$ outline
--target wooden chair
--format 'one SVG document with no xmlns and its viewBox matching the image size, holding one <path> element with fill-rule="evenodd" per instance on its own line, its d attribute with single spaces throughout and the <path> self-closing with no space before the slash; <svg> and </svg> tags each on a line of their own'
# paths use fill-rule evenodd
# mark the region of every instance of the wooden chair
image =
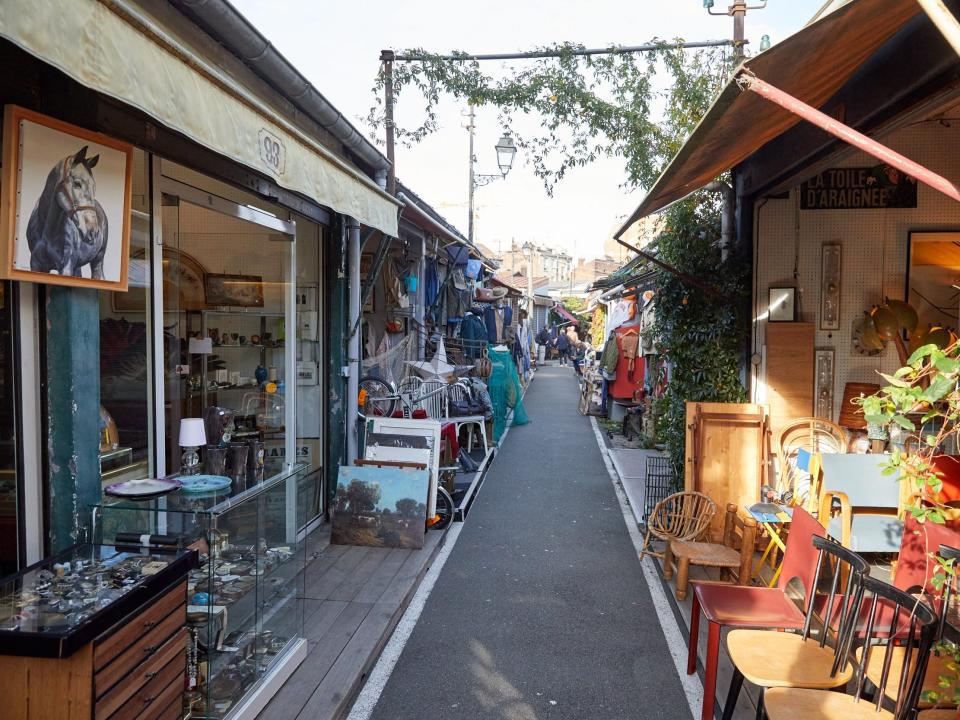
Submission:
<svg viewBox="0 0 960 720">
<path fill-rule="evenodd" d="M 741 585 L 749 585 L 751 581 L 751 567 L 755 546 L 757 523 L 752 517 L 740 518 L 735 504 L 729 503 L 726 510 L 723 544 L 719 543 L 679 540 L 669 540 L 664 556 L 663 576 L 669 581 L 672 577 L 672 562 L 676 559 L 677 569 L 675 595 L 678 600 L 685 600 L 687 592 L 690 565 L 719 568 L 722 576 L 735 573 L 734 579 L 720 580 Z"/>
<path fill-rule="evenodd" d="M 776 587 L 736 586 L 702 583 L 693 580 L 693 597 L 688 654 L 687 673 L 693 675 L 696 671 L 701 609 L 708 624 L 708 635 L 704 677 L 704 695 L 702 714 L 703 720 L 713 720 L 714 714 L 719 648 L 722 627 L 801 630 L 804 624 L 806 611 L 813 594 L 818 553 L 812 544 L 813 536 L 823 537 L 825 531 L 815 518 L 798 506 L 793 511 L 782 568 Z M 799 583 L 799 602 L 788 595 L 788 585 L 791 590 Z"/>
<path fill-rule="evenodd" d="M 803 506 L 810 512 L 816 512 L 819 490 L 817 486 L 818 472 L 816 466 L 804 468 L 798 467 L 798 456 L 803 450 L 807 457 L 816 457 L 823 453 L 846 454 L 849 435 L 844 428 L 828 420 L 814 417 L 804 417 L 792 421 L 779 430 L 776 440 L 778 467 L 778 490 L 794 490 L 794 504 Z"/>
<path fill-rule="evenodd" d="M 861 597 L 866 595 L 858 604 L 865 602 L 871 609 L 865 646 L 866 662 L 857 667 L 854 695 L 823 691 L 838 685 L 819 688 L 790 686 L 782 684 L 767 691 L 763 700 L 765 713 L 769 720 L 895 720 L 907 720 L 913 716 L 915 707 L 923 687 L 923 681 L 938 621 L 934 611 L 913 596 L 875 578 L 864 577 Z M 876 701 L 870 702 L 863 698 L 868 678 L 866 668 L 872 665 L 889 668 L 892 661 L 892 654 L 902 649 L 907 667 L 913 667 L 910 677 L 883 672 L 877 685 Z M 885 632 L 875 634 L 874 627 L 880 607 L 891 607 L 893 616 L 900 619 L 893 628 L 893 634 L 905 637 L 902 645 L 889 642 Z M 899 698 L 892 711 L 884 708 L 885 700 L 892 690 L 891 681 L 897 685 Z M 840 652 L 841 665 L 849 665 L 853 655 L 849 644 L 843 645 L 841 632 Z"/>
<path fill-rule="evenodd" d="M 833 618 L 835 608 L 840 607 L 838 632 L 832 632 L 829 622 L 819 622 L 818 640 L 810 639 L 815 617 L 814 602 L 809 603 L 802 632 L 798 634 L 760 630 L 735 629 L 727 636 L 727 651 L 735 668 L 724 707 L 723 720 L 731 720 L 744 679 L 760 687 L 760 698 L 757 718 L 763 718 L 761 713 L 767 688 L 811 688 L 821 690 L 841 688 L 849 682 L 854 672 L 849 656 L 869 565 L 862 557 L 834 542 L 821 537 L 814 537 L 812 541 L 818 553 L 815 584 L 825 566 L 833 568 L 823 618 Z M 806 718 L 811 716 L 800 714 L 782 716 L 788 718 Z M 842 577 L 846 577 L 845 588 L 840 594 Z M 833 644 L 827 645 L 828 636 Z"/>
<path fill-rule="evenodd" d="M 873 454 L 824 454 L 820 458 L 822 473 L 819 519 L 829 534 L 846 547 L 860 553 L 871 552 L 894 553 L 898 551 L 902 539 L 903 523 L 898 517 L 902 502 L 901 485 L 896 476 L 883 474 L 885 456 Z M 835 500 L 840 506 L 840 516 L 831 516 Z"/>
<path fill-rule="evenodd" d="M 651 539 L 655 537 L 669 544 L 670 540 L 697 540 L 705 535 L 716 512 L 716 504 L 708 497 L 702 493 L 690 491 L 675 493 L 658 502 L 647 519 L 647 528 L 640 554 L 641 561 L 646 554 L 663 559 L 664 553 L 652 550 Z"/>
<path fill-rule="evenodd" d="M 957 716 L 956 710 L 952 709 L 937 709 L 935 710 L 928 710 L 922 711 L 917 715 L 917 720 L 956 720 Z"/>
</svg>

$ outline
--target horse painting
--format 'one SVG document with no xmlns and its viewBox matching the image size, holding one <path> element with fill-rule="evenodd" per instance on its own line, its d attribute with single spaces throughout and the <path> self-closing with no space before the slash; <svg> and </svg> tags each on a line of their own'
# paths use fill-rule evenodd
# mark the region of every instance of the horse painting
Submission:
<svg viewBox="0 0 960 720">
<path fill-rule="evenodd" d="M 101 156 L 86 157 L 88 146 L 84 146 L 77 152 L 56 163 L 48 174 L 43 191 L 30 216 L 26 232 L 30 255 L 30 269 L 35 272 L 51 273 L 55 272 L 65 276 L 81 277 L 81 267 L 89 265 L 92 279 L 104 279 L 103 264 L 108 242 L 108 219 L 103 207 L 96 199 L 96 184 L 93 171 Z"/>
</svg>

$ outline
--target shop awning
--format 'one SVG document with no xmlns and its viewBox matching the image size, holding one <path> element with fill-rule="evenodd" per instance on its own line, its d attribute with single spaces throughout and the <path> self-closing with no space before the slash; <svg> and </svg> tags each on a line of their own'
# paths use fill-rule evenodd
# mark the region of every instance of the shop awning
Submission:
<svg viewBox="0 0 960 720">
<path fill-rule="evenodd" d="M 569 322 L 575 323 L 579 322 L 578 319 L 561 305 L 557 304 L 551 309 L 560 317 L 565 320 Z"/>
<path fill-rule="evenodd" d="M 915 0 L 855 0 L 819 19 L 769 50 L 746 62 L 739 72 L 746 71 L 810 105 L 820 107 L 834 95 L 873 53 L 921 10 Z M 619 238 L 638 220 L 687 196 L 747 158 L 758 149 L 800 122 L 800 117 L 750 92 L 744 92 L 735 80 L 731 80 L 681 149 L 628 220 L 614 235 Z"/>
<path fill-rule="evenodd" d="M 286 120 L 222 70 L 191 52 L 188 45 L 133 4 L 92 0 L 3 0 L 0 4 L 0 35 L 83 85 L 136 108 L 201 145 L 273 178 L 279 185 L 394 237 L 398 235 L 397 202 L 365 175 L 331 153 L 322 144 Z"/>
</svg>

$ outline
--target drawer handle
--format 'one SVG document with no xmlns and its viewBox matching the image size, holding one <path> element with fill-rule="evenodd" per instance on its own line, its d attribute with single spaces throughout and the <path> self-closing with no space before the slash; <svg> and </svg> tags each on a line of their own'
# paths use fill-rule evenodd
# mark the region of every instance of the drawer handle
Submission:
<svg viewBox="0 0 960 720">
<path fill-rule="evenodd" d="M 158 646 L 156 645 L 150 645 L 145 647 L 144 646 L 143 651 L 147 654 L 151 654 L 156 651 L 156 650 Z"/>
<path fill-rule="evenodd" d="M 143 701 L 145 705 L 151 703 L 155 700 L 155 696 L 150 696 L 146 698 Z"/>
<path fill-rule="evenodd" d="M 147 620 L 143 623 L 144 628 L 149 630 L 150 629 L 157 625 L 157 621 Z"/>
<path fill-rule="evenodd" d="M 157 671 L 154 671 L 150 672 L 146 672 L 144 676 L 147 681 L 148 681 L 154 678 L 158 673 Z"/>
</svg>

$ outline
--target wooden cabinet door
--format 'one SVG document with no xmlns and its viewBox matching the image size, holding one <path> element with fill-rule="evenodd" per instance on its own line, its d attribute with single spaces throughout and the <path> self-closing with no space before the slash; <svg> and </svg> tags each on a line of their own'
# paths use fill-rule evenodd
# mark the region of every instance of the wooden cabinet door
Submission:
<svg viewBox="0 0 960 720">
<path fill-rule="evenodd" d="M 766 324 L 766 341 L 767 349 L 766 370 L 767 402 L 769 409 L 773 445 L 776 445 L 779 429 L 794 419 L 811 416 L 814 410 L 814 355 L 815 331 L 813 323 L 771 323 Z"/>
</svg>

